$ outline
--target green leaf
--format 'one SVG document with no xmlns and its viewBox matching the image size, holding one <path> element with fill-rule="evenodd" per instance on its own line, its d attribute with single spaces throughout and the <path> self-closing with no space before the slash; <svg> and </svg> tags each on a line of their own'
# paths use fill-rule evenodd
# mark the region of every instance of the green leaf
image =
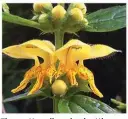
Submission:
<svg viewBox="0 0 128 119">
<path fill-rule="evenodd" d="M 75 95 L 70 98 L 60 99 L 58 105 L 58 109 L 60 113 L 116 113 L 118 112 L 106 104 L 100 101 L 87 96 L 81 95 Z"/>
<path fill-rule="evenodd" d="M 85 31 L 94 32 L 107 32 L 116 30 L 126 27 L 126 7 L 125 5 L 123 6 L 115 6 L 110 8 L 98 10 L 98 11 L 91 13 L 88 15 L 86 17 L 89 23 L 88 26 L 85 27 Z"/>
<path fill-rule="evenodd" d="M 7 13 L 3 12 L 2 15 L 2 19 L 5 21 L 12 23 L 19 24 L 20 25 L 32 27 L 38 29 L 42 30 L 40 24 L 31 20 L 26 19 L 18 16 Z"/>
<path fill-rule="evenodd" d="M 40 91 L 36 92 L 36 93 L 31 95 L 27 95 L 28 93 L 29 92 L 22 94 L 21 94 L 8 98 L 4 99 L 3 103 L 4 101 L 4 103 L 14 101 L 25 99 L 26 99 L 30 98 L 28 99 L 33 98 L 39 96 L 43 96 L 43 92 L 41 91 Z"/>
</svg>

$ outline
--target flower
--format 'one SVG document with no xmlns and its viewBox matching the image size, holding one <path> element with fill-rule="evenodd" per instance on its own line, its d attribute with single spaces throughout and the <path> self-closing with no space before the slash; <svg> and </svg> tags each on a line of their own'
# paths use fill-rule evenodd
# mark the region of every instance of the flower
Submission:
<svg viewBox="0 0 128 119">
<path fill-rule="evenodd" d="M 116 50 L 108 46 L 99 44 L 94 45 L 90 45 L 82 42 L 76 39 L 73 39 L 68 42 L 61 48 L 59 49 L 55 52 L 57 57 L 60 61 L 60 62 L 57 73 L 55 75 L 56 80 L 59 77 L 65 72 L 72 86 L 78 86 L 78 84 L 76 80 L 76 75 L 78 75 L 81 79 L 86 80 L 88 80 L 88 82 L 93 93 L 100 97 L 103 97 L 102 93 L 98 90 L 95 84 L 94 77 L 93 73 L 86 67 L 84 66 L 83 61 L 83 60 L 92 59 L 103 57 L 107 56 L 114 52 L 121 52 L 120 50 Z M 77 65 L 76 61 L 80 61 L 79 62 Z"/>
<path fill-rule="evenodd" d="M 10 46 L 6 48 L 3 49 L 3 53 L 4 53 L 9 56 L 15 58 L 30 59 L 34 59 L 35 63 L 35 65 L 30 69 L 26 72 L 23 80 L 18 87 L 12 90 L 13 94 L 14 93 L 18 92 L 24 89 L 31 80 L 31 79 L 36 78 L 36 82 L 35 84 L 28 94 L 29 95 L 34 93 L 40 89 L 43 85 L 44 80 L 46 76 L 49 77 L 50 83 L 51 83 L 54 76 L 56 79 L 52 85 L 52 90 L 54 94 L 64 94 L 67 90 L 67 86 L 63 80 L 60 80 L 61 75 L 66 74 L 71 84 L 71 86 L 79 86 L 76 79 L 76 75 L 77 75 L 81 78 L 79 79 L 87 80 L 93 93 L 100 97 L 103 97 L 102 93 L 99 91 L 95 84 L 94 77 L 93 73 L 86 67 L 84 65 L 83 60 L 92 59 L 103 57 L 107 56 L 115 52 L 121 52 L 120 50 L 116 50 L 106 45 L 97 44 L 95 45 L 90 45 L 82 42 L 82 41 L 75 39 L 73 39 L 68 42 L 62 47 L 59 49 L 55 51 L 55 47 L 50 41 L 44 40 L 42 41 L 38 39 L 34 39 L 18 45 L 16 45 Z M 56 71 L 55 64 L 57 62 L 57 59 L 59 59 L 59 65 Z M 42 63 L 40 63 L 38 57 L 42 58 L 45 61 Z M 58 81 L 57 77 L 58 78 L 60 79 Z"/>
<path fill-rule="evenodd" d="M 55 67 L 54 63 L 56 62 L 56 59 L 54 55 L 55 48 L 53 44 L 50 42 L 46 40 L 41 41 L 41 40 L 36 39 L 25 42 L 19 45 L 15 45 L 11 46 L 8 47 L 3 49 L 3 53 L 4 53 L 9 56 L 15 58 L 32 59 L 34 59 L 35 63 L 35 65 L 25 73 L 23 81 L 22 81 L 18 87 L 12 90 L 13 94 L 14 93 L 18 92 L 24 89 L 30 81 L 31 79 L 36 78 L 36 82 L 32 89 L 31 90 L 28 94 L 29 95 L 34 93 L 40 89 L 42 87 L 44 79 L 47 75 L 49 78 L 51 83 L 51 81 L 55 73 Z M 42 58 L 44 61 L 44 62 L 40 64 L 38 57 Z"/>
</svg>

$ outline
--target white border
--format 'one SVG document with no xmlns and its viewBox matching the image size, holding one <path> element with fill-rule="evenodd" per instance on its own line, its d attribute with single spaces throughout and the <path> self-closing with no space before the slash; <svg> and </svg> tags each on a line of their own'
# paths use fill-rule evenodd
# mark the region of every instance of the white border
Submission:
<svg viewBox="0 0 128 119">
<path fill-rule="evenodd" d="M 31 3 L 38 2 L 51 3 L 76 3 L 74 2 L 81 3 L 79 2 L 84 3 L 126 3 L 126 0 L 0 0 L 7 3 Z"/>
<path fill-rule="evenodd" d="M 36 114 L 0 114 L 0 119 L 2 118 L 15 119 L 19 118 L 20 119 L 48 119 L 52 118 L 57 119 L 85 119 L 83 118 L 88 119 L 108 119 L 112 118 L 115 119 L 113 118 L 120 119 L 128 119 L 128 115 L 126 114 L 121 114 L 123 113 L 119 114 L 47 114 L 41 113 L 43 114 L 38 114 L 34 113 Z M 0 22 L 0 26 L 2 26 L 2 18 L 1 12 L 2 12 L 1 2 L 12 3 L 26 3 L 41 2 L 45 2 L 49 3 L 47 2 L 58 3 L 64 3 L 62 2 L 68 3 L 75 2 L 92 3 L 126 3 L 126 0 L 2 0 L 2 1 L 0 0 L 0 17 L 1 21 Z M 2 89 L 1 91 L 2 87 L 2 50 L 0 56 L 1 57 L 0 60 L 0 64 L 1 62 L 0 67 L 1 65 L 0 71 L 1 73 L 0 77 L 1 75 L 0 89 L 0 93 L 2 96 Z M 2 98 L 0 95 L 0 113 L 2 109 L 1 101 L 2 103 Z M 0 36 L 1 42 L 2 40 L 2 27 L 0 29 Z M 1 45 L 0 43 L 0 49 L 2 49 L 2 42 L 1 43 L 0 41 Z M 128 91 L 127 92 L 127 103 L 128 101 Z M 126 85 L 126 89 L 128 90 L 128 87 Z M 126 79 L 126 81 L 128 85 L 128 81 Z M 126 75 L 128 72 L 127 70 Z M 127 14 L 128 16 L 128 13 Z M 127 34 L 126 35 L 127 37 Z M 127 50 L 128 52 L 128 49 Z"/>
</svg>

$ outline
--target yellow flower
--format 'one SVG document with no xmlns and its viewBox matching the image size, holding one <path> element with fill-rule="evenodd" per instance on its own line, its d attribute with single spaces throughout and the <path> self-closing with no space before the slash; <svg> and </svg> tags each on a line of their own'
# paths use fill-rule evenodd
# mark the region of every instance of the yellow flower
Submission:
<svg viewBox="0 0 128 119">
<path fill-rule="evenodd" d="M 76 75 L 77 73 L 79 77 L 84 80 L 88 80 L 88 82 L 93 93 L 100 97 L 103 97 L 102 93 L 99 91 L 95 85 L 93 73 L 86 67 L 84 66 L 83 61 L 83 60 L 92 59 L 103 57 L 108 55 L 114 52 L 121 52 L 118 50 L 116 50 L 108 46 L 99 44 L 94 45 L 90 45 L 82 42 L 76 39 L 72 39 L 74 40 L 71 40 L 67 43 L 61 48 L 56 51 L 56 55 L 60 62 L 57 73 L 56 72 L 55 78 L 56 78 L 60 77 L 63 73 L 67 73 L 66 74 L 72 86 L 74 85 L 78 85 L 77 81 L 76 80 Z M 77 65 L 76 61 L 80 61 L 79 62 Z"/>
<path fill-rule="evenodd" d="M 24 89 L 30 81 L 31 79 L 36 78 L 36 82 L 34 86 L 28 94 L 29 95 L 34 93 L 40 89 L 42 87 L 44 79 L 47 75 L 50 79 L 50 83 L 55 73 L 55 67 L 54 63 L 56 62 L 56 59 L 54 55 L 55 48 L 53 44 L 51 42 L 44 40 L 43 41 L 36 39 L 25 42 L 19 45 L 14 45 L 3 49 L 3 53 L 4 53 L 9 56 L 15 58 L 32 59 L 34 59 L 35 63 L 35 65 L 30 69 L 26 72 L 23 80 L 18 87 L 12 90 L 13 94 L 14 93 L 18 92 Z M 45 61 L 42 63 L 40 63 L 38 57 L 42 58 Z"/>
</svg>

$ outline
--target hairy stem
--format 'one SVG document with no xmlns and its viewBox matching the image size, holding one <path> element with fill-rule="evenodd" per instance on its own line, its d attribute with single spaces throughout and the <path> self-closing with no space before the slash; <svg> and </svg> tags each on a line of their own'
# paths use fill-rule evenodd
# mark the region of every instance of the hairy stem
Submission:
<svg viewBox="0 0 128 119">
<path fill-rule="evenodd" d="M 59 29 L 56 31 L 55 32 L 55 45 L 56 49 L 58 49 L 62 47 L 63 45 L 64 36 L 64 32 Z M 59 99 L 58 98 L 54 98 L 53 101 L 53 111 L 54 113 L 58 113 L 58 105 Z"/>
<path fill-rule="evenodd" d="M 55 45 L 56 49 L 58 49 L 63 46 L 64 33 L 64 32 L 60 30 L 56 30 L 58 31 L 55 31 Z"/>
<path fill-rule="evenodd" d="M 26 26 L 32 27 L 38 29 L 42 31 L 42 30 L 39 23 L 26 19 L 18 16 L 7 13 L 3 12 L 2 15 L 2 17 L 3 21 L 4 21 L 17 24 L 21 25 Z"/>
<path fill-rule="evenodd" d="M 58 105 L 59 99 L 58 98 L 54 98 L 53 101 L 53 112 L 55 113 L 59 113 L 58 110 Z"/>
</svg>

